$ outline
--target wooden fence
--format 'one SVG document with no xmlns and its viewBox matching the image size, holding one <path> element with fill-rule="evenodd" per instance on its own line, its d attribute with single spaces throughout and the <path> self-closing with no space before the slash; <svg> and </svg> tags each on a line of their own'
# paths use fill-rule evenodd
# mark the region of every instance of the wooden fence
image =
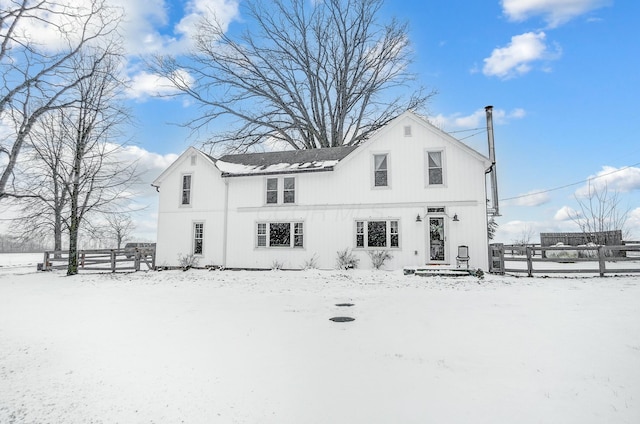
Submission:
<svg viewBox="0 0 640 424">
<path fill-rule="evenodd" d="M 142 264 L 146 265 L 147 269 L 151 270 L 155 269 L 155 248 L 151 247 L 127 249 L 112 249 L 78 250 L 78 270 L 111 272 L 124 271 L 139 271 Z M 68 265 L 69 255 L 69 251 L 44 251 L 44 261 L 42 265 L 42 270 L 47 271 L 58 269 L 67 269 Z"/>
<path fill-rule="evenodd" d="M 564 246 L 558 247 L 534 245 L 525 246 L 496 244 L 490 244 L 490 272 L 499 274 L 508 273 L 526 273 L 530 278 L 535 274 L 566 273 L 596 273 L 601 276 L 614 273 L 640 273 L 640 243 L 634 242 L 627 242 L 623 245 L 613 246 Z"/>
</svg>

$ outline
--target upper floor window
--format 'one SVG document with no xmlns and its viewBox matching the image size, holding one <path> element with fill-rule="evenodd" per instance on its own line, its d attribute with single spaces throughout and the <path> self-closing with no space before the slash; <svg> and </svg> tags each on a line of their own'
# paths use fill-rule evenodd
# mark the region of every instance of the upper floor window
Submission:
<svg viewBox="0 0 640 424">
<path fill-rule="evenodd" d="M 192 175 L 188 174 L 182 176 L 181 200 L 181 205 L 191 205 L 191 197 L 192 179 Z"/>
<path fill-rule="evenodd" d="M 374 168 L 374 187 L 388 187 L 388 154 L 373 154 Z"/>
<path fill-rule="evenodd" d="M 284 177 L 283 180 L 283 203 L 295 203 L 295 178 L 291 177 Z"/>
<path fill-rule="evenodd" d="M 295 203 L 296 199 L 295 190 L 296 192 L 296 184 L 295 177 L 266 178 L 266 204 Z"/>
<path fill-rule="evenodd" d="M 257 223 L 256 240 L 256 247 L 291 247 L 296 248 L 304 246 L 304 227 L 302 222 L 263 222 Z"/>
<path fill-rule="evenodd" d="M 356 248 L 399 248 L 399 220 L 371 220 L 369 221 L 356 221 Z"/>
<path fill-rule="evenodd" d="M 266 185 L 266 204 L 278 204 L 278 178 L 268 178 Z"/>
<path fill-rule="evenodd" d="M 428 170 L 427 179 L 428 185 L 441 185 L 444 183 L 443 174 L 443 155 L 441 151 L 437 151 L 435 152 L 427 152 L 427 158 Z"/>
</svg>

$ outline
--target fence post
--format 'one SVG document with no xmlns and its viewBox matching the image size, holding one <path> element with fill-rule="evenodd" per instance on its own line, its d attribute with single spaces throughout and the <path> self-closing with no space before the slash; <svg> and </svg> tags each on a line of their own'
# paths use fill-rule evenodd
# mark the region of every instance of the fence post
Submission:
<svg viewBox="0 0 640 424">
<path fill-rule="evenodd" d="M 528 277 L 532 277 L 533 275 L 532 255 L 532 248 L 528 246 L 526 248 L 527 265 Z"/>
<path fill-rule="evenodd" d="M 44 253 L 44 260 L 42 270 L 44 271 L 48 271 L 49 269 L 49 253 L 50 252 L 46 251 Z"/>
<path fill-rule="evenodd" d="M 136 272 L 140 270 L 140 265 L 141 253 L 139 249 L 137 248 L 135 249 L 134 262 L 134 269 Z"/>
<path fill-rule="evenodd" d="M 598 250 L 599 272 L 601 277 L 604 277 L 606 269 L 605 258 L 604 248 L 601 244 L 600 246 L 599 244 L 598 249 Z"/>
<path fill-rule="evenodd" d="M 112 248 L 110 251 L 111 270 L 112 273 L 116 271 L 116 255 L 114 250 Z"/>
</svg>

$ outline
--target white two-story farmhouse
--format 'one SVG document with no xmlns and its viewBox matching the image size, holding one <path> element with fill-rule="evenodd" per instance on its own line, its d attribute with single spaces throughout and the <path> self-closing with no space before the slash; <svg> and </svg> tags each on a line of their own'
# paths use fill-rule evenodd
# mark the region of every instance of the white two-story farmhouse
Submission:
<svg viewBox="0 0 640 424">
<path fill-rule="evenodd" d="M 156 263 L 160 266 L 176 266 L 180 258 L 193 253 L 199 258 L 199 266 L 220 266 L 228 268 L 272 268 L 277 262 L 285 268 L 300 269 L 314 257 L 318 268 L 336 268 L 338 252 L 348 249 L 359 258 L 358 268 L 372 267 L 368 251 L 387 250 L 393 257 L 383 265 L 389 270 L 410 266 L 441 265 L 456 266 L 460 246 L 468 246 L 469 268 L 487 269 L 488 262 L 486 173 L 491 167 L 490 160 L 412 112 L 406 112 L 378 131 L 368 140 L 358 146 L 321 149 L 229 155 L 216 159 L 194 148 L 189 148 L 152 183 L 159 192 L 159 213 Z"/>
</svg>

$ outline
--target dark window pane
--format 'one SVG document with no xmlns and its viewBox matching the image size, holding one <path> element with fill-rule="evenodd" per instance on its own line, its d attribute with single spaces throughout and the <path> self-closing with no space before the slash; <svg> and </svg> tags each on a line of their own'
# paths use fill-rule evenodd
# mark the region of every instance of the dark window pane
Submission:
<svg viewBox="0 0 640 424">
<path fill-rule="evenodd" d="M 295 203 L 295 192 L 293 191 L 284 191 L 283 196 L 283 202 L 286 203 Z"/>
<path fill-rule="evenodd" d="M 270 223 L 269 244 L 271 246 L 287 246 L 287 247 L 291 245 L 290 240 L 290 223 Z"/>
<path fill-rule="evenodd" d="M 194 254 L 202 254 L 202 250 L 203 244 L 202 240 L 195 240 L 194 250 Z"/>
<path fill-rule="evenodd" d="M 386 247 L 386 221 L 369 221 L 368 224 L 368 247 Z"/>
<path fill-rule="evenodd" d="M 359 247 L 364 247 L 364 235 L 362 234 L 358 234 L 356 237 L 356 246 Z"/>
<path fill-rule="evenodd" d="M 287 190 L 294 190 L 295 188 L 295 179 L 293 178 L 284 178 L 284 189 Z"/>
<path fill-rule="evenodd" d="M 429 184 L 441 184 L 443 183 L 442 174 L 442 169 L 440 168 L 437 168 L 433 169 L 429 169 Z"/>
<path fill-rule="evenodd" d="M 277 191 L 268 191 L 267 194 L 267 203 L 269 204 L 273 204 L 277 203 Z"/>
<path fill-rule="evenodd" d="M 270 178 L 268 179 L 267 180 L 267 190 L 277 190 L 277 182 L 278 182 L 276 178 Z"/>
<path fill-rule="evenodd" d="M 190 191 L 188 190 L 183 190 L 182 197 L 182 203 L 183 205 L 187 205 L 190 204 Z"/>
<path fill-rule="evenodd" d="M 375 174 L 375 186 L 378 187 L 383 187 L 388 185 L 387 180 L 387 171 L 385 170 L 383 171 L 376 171 Z"/>
<path fill-rule="evenodd" d="M 399 238 L 398 234 L 393 234 L 390 236 L 391 240 L 390 246 L 393 247 L 399 247 Z"/>
</svg>

